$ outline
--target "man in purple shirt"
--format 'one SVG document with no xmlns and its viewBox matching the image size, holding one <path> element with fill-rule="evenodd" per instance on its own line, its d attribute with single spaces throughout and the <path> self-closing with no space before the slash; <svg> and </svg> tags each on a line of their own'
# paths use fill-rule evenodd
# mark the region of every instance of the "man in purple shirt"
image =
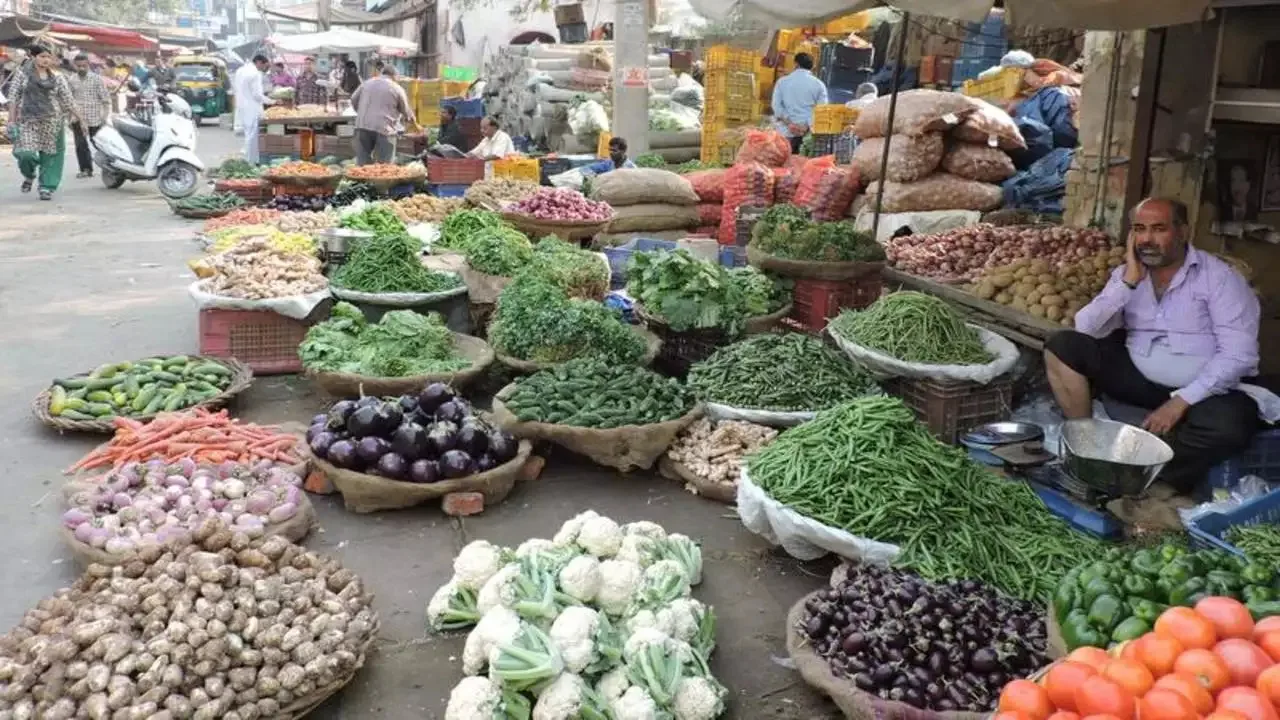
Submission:
<svg viewBox="0 0 1280 720">
<path fill-rule="evenodd" d="M 1257 372 L 1260 306 L 1246 280 L 1229 264 L 1190 245 L 1187 207 L 1174 199 L 1148 198 L 1133 208 L 1125 264 L 1115 270 L 1103 291 L 1074 317 L 1075 330 L 1054 334 L 1045 347 L 1046 372 L 1056 399 L 1067 419 L 1091 417 L 1092 396 L 1100 394 L 1149 411 L 1142 427 L 1165 437 L 1176 454 L 1160 478 L 1183 493 L 1191 493 L 1213 466 L 1246 448 L 1260 423 L 1258 404 L 1237 386 Z"/>
</svg>

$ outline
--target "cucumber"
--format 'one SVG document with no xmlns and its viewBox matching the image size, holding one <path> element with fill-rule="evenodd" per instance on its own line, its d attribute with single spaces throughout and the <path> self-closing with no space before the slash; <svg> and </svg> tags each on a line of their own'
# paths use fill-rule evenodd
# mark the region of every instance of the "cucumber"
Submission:
<svg viewBox="0 0 1280 720">
<path fill-rule="evenodd" d="M 156 380 L 160 380 L 172 383 L 176 385 L 183 383 L 183 378 L 171 372 L 165 371 L 155 371 L 151 374 Z"/>
<path fill-rule="evenodd" d="M 167 395 L 157 392 L 155 396 L 148 402 L 141 412 L 144 415 L 150 415 L 159 412 L 163 406 Z"/>
<path fill-rule="evenodd" d="M 116 415 L 114 409 L 111 405 L 104 403 L 90 402 L 85 405 L 84 411 L 98 418 Z"/>
<path fill-rule="evenodd" d="M 66 409 L 68 397 L 66 389 L 60 386 L 54 386 L 50 394 L 49 409 L 50 414 L 56 416 L 61 415 Z"/>
<path fill-rule="evenodd" d="M 85 399 L 95 403 L 111 403 L 113 400 L 113 395 L 107 390 L 96 390 L 88 393 Z"/>
<path fill-rule="evenodd" d="M 99 418 L 86 413 L 68 408 L 61 413 L 58 417 L 75 420 L 86 421 L 98 420 Z"/>
<path fill-rule="evenodd" d="M 69 393 L 69 398 L 76 399 L 84 400 L 86 398 L 88 391 L 86 388 L 79 388 Z"/>
<path fill-rule="evenodd" d="M 190 373 L 198 375 L 215 375 L 221 377 L 231 377 L 233 373 L 230 369 L 218 363 L 207 362 L 190 369 Z"/>
<path fill-rule="evenodd" d="M 85 376 L 69 378 L 56 379 L 53 384 L 69 389 L 81 389 L 86 387 L 90 381 L 90 377 Z"/>
<path fill-rule="evenodd" d="M 163 363 L 166 367 L 175 364 L 180 364 L 184 365 L 190 362 L 190 357 L 183 355 L 176 355 L 164 359 Z"/>
<path fill-rule="evenodd" d="M 167 412 L 174 411 L 183 406 L 187 393 L 187 387 L 184 383 L 180 383 L 173 388 L 165 399 L 161 409 Z"/>
<path fill-rule="evenodd" d="M 158 393 L 158 386 L 152 385 L 141 390 L 134 398 L 130 406 L 135 412 L 139 412 L 143 411 Z"/>
<path fill-rule="evenodd" d="M 141 382 L 138 375 L 132 374 L 126 377 L 124 385 L 124 392 L 131 396 L 135 396 L 140 392 Z"/>
</svg>

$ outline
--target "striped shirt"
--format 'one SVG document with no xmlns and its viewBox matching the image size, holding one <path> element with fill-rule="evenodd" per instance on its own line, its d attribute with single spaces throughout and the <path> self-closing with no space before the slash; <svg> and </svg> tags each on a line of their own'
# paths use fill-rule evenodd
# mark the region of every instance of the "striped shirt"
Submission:
<svg viewBox="0 0 1280 720">
<path fill-rule="evenodd" d="M 89 72 L 82 76 L 74 72 L 66 75 L 75 104 L 86 124 L 90 127 L 99 127 L 104 123 L 111 107 L 111 97 L 103 79 L 100 75 L 94 72 Z"/>
</svg>

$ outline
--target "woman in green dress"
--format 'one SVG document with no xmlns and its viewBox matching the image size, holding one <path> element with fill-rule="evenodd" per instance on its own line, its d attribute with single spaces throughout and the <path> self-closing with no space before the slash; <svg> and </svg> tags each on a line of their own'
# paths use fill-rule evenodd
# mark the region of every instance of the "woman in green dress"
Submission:
<svg viewBox="0 0 1280 720">
<path fill-rule="evenodd" d="M 11 94 L 11 123 L 17 128 L 18 136 L 15 143 L 14 152 L 24 179 L 21 188 L 24 193 L 30 191 L 38 178 L 40 200 L 51 200 L 62 179 L 65 145 L 66 120 L 68 116 L 80 121 L 69 85 L 64 77 L 56 71 L 58 60 L 49 49 L 37 46 L 30 50 L 31 60 L 16 73 Z"/>
</svg>

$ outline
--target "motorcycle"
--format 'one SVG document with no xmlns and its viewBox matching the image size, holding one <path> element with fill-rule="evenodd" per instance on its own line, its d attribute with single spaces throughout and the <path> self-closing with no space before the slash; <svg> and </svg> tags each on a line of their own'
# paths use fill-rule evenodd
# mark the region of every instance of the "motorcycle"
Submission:
<svg viewBox="0 0 1280 720">
<path fill-rule="evenodd" d="M 148 93 L 142 96 L 140 106 L 154 110 L 132 116 L 116 115 L 93 137 L 94 161 L 99 168 L 104 185 L 109 189 L 119 188 L 126 180 L 139 181 L 156 180 L 162 194 L 171 199 L 180 199 L 195 193 L 205 166 L 195 153 L 196 132 L 189 104 L 175 93 Z M 132 78 L 128 86 L 136 92 L 141 88 Z"/>
</svg>

